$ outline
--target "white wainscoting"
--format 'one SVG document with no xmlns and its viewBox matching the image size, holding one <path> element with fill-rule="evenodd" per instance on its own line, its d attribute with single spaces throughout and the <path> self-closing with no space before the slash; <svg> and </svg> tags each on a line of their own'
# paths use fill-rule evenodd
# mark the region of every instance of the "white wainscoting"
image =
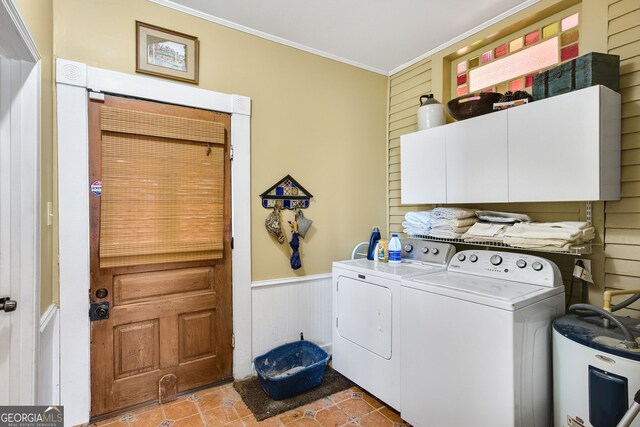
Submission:
<svg viewBox="0 0 640 427">
<path fill-rule="evenodd" d="M 330 353 L 332 337 L 331 320 L 331 273 L 326 274 L 256 282 L 252 282 L 252 342 L 253 358 L 262 354 L 279 345 L 300 339 L 300 332 L 304 332 L 304 338 L 320 346 Z"/>
<path fill-rule="evenodd" d="M 59 355 L 59 311 L 57 306 L 52 304 L 42 316 L 40 322 L 40 334 L 37 379 L 37 388 L 36 405 L 60 405 L 59 380 L 60 364 Z"/>
</svg>

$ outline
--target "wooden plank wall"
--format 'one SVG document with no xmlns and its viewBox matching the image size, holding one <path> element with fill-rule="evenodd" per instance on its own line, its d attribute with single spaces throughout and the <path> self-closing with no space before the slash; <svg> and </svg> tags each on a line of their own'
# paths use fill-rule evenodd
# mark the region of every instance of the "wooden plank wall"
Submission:
<svg viewBox="0 0 640 427">
<path fill-rule="evenodd" d="M 400 186 L 400 136 L 417 130 L 416 111 L 419 105 L 419 96 L 431 92 L 431 59 L 426 59 L 390 77 L 389 110 L 389 151 L 388 155 L 389 185 L 389 233 L 402 232 L 401 224 L 407 212 L 412 211 L 429 209 L 431 206 L 401 205 Z"/>
<path fill-rule="evenodd" d="M 605 288 L 610 289 L 640 289 L 640 283 L 640 2 L 635 0 L 610 1 L 608 8 L 608 51 L 621 57 L 620 83 L 621 87 L 622 105 L 622 200 L 613 202 L 607 202 L 605 206 Z M 640 304 L 636 303 L 632 309 L 620 312 L 640 318 Z"/>
</svg>

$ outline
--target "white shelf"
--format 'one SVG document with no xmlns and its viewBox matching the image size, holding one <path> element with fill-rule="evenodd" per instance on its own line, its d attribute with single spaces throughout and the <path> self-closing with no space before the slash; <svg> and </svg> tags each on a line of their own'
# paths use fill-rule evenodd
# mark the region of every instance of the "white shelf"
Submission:
<svg viewBox="0 0 640 427">
<path fill-rule="evenodd" d="M 429 241 L 435 241 L 442 242 L 475 246 L 492 247 L 504 248 L 530 252 L 542 252 L 556 254 L 562 254 L 578 256 L 583 255 L 588 255 L 592 253 L 592 243 L 587 243 L 574 246 L 566 251 L 553 251 L 530 248 L 525 248 L 515 247 L 504 243 L 494 242 L 467 242 L 462 239 L 456 238 L 441 238 L 423 235 L 408 235 L 409 237 L 421 239 Z"/>
</svg>

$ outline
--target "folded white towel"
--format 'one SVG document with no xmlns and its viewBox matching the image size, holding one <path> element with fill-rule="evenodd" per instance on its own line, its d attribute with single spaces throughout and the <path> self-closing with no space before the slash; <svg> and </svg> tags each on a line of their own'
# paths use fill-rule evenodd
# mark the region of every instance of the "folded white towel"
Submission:
<svg viewBox="0 0 640 427">
<path fill-rule="evenodd" d="M 420 224 L 416 224 L 411 222 L 405 221 L 403 221 L 401 225 L 405 228 L 425 229 L 427 230 L 431 228 L 429 225 Z"/>
<path fill-rule="evenodd" d="M 459 227 L 449 226 L 441 226 L 437 227 L 432 227 L 431 230 L 433 231 L 437 231 L 441 232 L 448 231 L 461 234 L 466 232 L 469 230 L 470 226 L 463 226 Z"/>
<path fill-rule="evenodd" d="M 506 228 L 506 224 L 490 223 L 482 223 L 478 222 L 473 225 L 465 234 L 469 237 L 491 237 L 495 236 L 501 232 L 503 235 Z"/>
<path fill-rule="evenodd" d="M 510 245 L 522 247 L 524 246 L 533 248 L 536 247 L 551 246 L 560 247 L 564 246 L 568 244 L 581 244 L 593 239 L 594 235 L 593 237 L 587 239 L 579 238 L 573 240 L 559 239 L 540 239 L 530 238 L 508 237 L 504 237 L 504 243 L 510 244 Z"/>
<path fill-rule="evenodd" d="M 570 241 L 595 235 L 595 229 L 589 226 L 585 223 L 579 222 L 566 222 L 562 223 L 519 223 L 515 224 L 505 233 L 505 237 L 531 238 L 540 239 L 562 239 Z"/>
<path fill-rule="evenodd" d="M 434 208 L 431 214 L 432 218 L 461 219 L 466 218 L 475 217 L 475 209 L 468 209 L 462 208 L 453 207 L 449 208 Z"/>
<path fill-rule="evenodd" d="M 417 226 L 424 225 L 429 226 L 431 219 L 431 211 L 417 211 L 415 212 L 409 212 L 405 214 L 405 221 Z"/>
<path fill-rule="evenodd" d="M 462 227 L 444 227 L 432 228 L 429 233 L 429 236 L 433 237 L 446 238 L 460 238 L 463 234 L 469 230 L 470 226 L 464 226 Z"/>
<path fill-rule="evenodd" d="M 432 229 L 429 233 L 430 238 L 431 237 L 442 238 L 459 238 L 465 233 L 463 232 L 457 232 L 450 230 L 434 230 Z"/>
<path fill-rule="evenodd" d="M 424 237 L 429 235 L 430 230 L 413 229 L 409 228 L 410 229 L 403 229 L 403 231 L 406 235 L 411 236 L 413 237 L 418 236 Z"/>
<path fill-rule="evenodd" d="M 525 239 L 514 237 L 504 237 L 504 243 L 514 246 L 521 247 L 528 247 L 532 248 L 548 246 L 561 247 L 571 243 L 573 241 L 569 241 L 562 239 Z"/>
<path fill-rule="evenodd" d="M 531 223 L 534 227 L 539 226 L 544 226 L 565 229 L 570 229 L 577 230 L 584 229 L 591 226 L 587 222 L 579 221 L 563 221 L 561 222 L 535 223 Z"/>
<path fill-rule="evenodd" d="M 455 219 L 435 218 L 431 220 L 431 228 L 442 227 L 457 227 L 470 226 L 478 222 L 478 218 L 472 217 L 474 218 Z"/>
<path fill-rule="evenodd" d="M 545 251 L 556 252 L 569 251 L 574 244 L 569 243 L 564 244 L 566 245 L 558 246 L 549 245 L 537 246 L 530 246 L 526 245 L 514 244 L 510 243 L 510 245 L 517 248 L 541 250 Z"/>
<path fill-rule="evenodd" d="M 476 214 L 480 220 L 490 222 L 504 223 L 527 222 L 531 222 L 532 220 L 528 215 L 522 214 L 513 213 L 496 211 L 489 211 L 481 210 L 476 212 Z"/>
<path fill-rule="evenodd" d="M 502 232 L 494 236 L 477 236 L 469 235 L 466 233 L 460 237 L 466 242 L 473 243 L 485 243 L 489 242 L 496 243 L 504 243 L 504 236 Z"/>
<path fill-rule="evenodd" d="M 404 233 L 410 235 L 420 235 L 427 236 L 430 230 L 430 227 L 422 225 L 418 226 L 413 225 L 413 224 L 406 221 L 402 223 Z"/>
</svg>

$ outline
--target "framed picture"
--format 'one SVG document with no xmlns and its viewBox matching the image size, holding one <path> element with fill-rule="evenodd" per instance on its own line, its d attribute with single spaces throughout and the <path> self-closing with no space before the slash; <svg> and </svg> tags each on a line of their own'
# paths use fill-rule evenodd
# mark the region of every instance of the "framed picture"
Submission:
<svg viewBox="0 0 640 427">
<path fill-rule="evenodd" d="M 199 45 L 198 38 L 192 36 L 136 21 L 136 72 L 197 84 L 198 80 L 198 67 Z"/>
</svg>

